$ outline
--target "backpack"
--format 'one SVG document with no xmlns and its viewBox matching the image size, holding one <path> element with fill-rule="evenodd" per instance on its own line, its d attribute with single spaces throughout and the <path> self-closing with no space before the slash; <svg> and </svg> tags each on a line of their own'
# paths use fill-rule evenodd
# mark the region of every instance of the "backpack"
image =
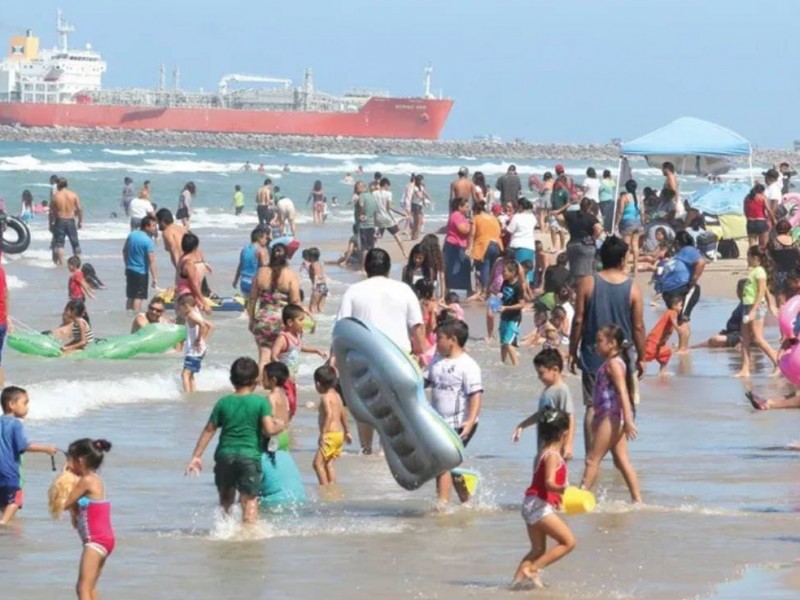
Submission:
<svg viewBox="0 0 800 600">
<path fill-rule="evenodd" d="M 735 240 L 731 239 L 722 239 L 716 248 L 722 259 L 738 259 L 740 256 L 739 247 Z"/>
</svg>

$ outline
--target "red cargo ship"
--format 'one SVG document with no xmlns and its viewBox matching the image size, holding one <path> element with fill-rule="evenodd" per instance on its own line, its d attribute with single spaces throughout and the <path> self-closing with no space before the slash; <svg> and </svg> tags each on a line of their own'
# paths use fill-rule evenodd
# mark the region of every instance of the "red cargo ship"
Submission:
<svg viewBox="0 0 800 600">
<path fill-rule="evenodd" d="M 190 92 L 179 89 L 179 71 L 173 72 L 173 86 L 168 89 L 165 84 L 165 70 L 161 68 L 161 85 L 156 89 L 103 90 L 101 83 L 107 64 L 89 45 L 83 50 L 69 49 L 67 36 L 75 29 L 63 21 L 59 12 L 57 19 L 60 47 L 53 50 L 39 50 L 39 40 L 29 32 L 11 39 L 9 56 L 0 64 L 0 124 L 36 127 L 111 128 L 194 132 L 422 139 L 437 139 L 449 115 L 453 100 L 434 97 L 430 90 L 431 67 L 425 70 L 425 92 L 423 97 L 397 98 L 384 93 L 358 90 L 338 96 L 315 91 L 310 69 L 306 71 L 303 85 L 295 88 L 290 80 L 250 75 L 235 74 L 222 77 L 216 93 Z M 230 89 L 230 84 L 267 83 L 269 87 Z"/>
</svg>

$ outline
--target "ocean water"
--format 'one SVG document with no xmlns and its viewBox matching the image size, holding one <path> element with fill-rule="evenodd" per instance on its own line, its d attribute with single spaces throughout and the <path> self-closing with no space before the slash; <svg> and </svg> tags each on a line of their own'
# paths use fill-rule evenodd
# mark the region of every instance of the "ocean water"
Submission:
<svg viewBox="0 0 800 600">
<path fill-rule="evenodd" d="M 66 446 L 77 437 L 106 437 L 115 445 L 102 470 L 114 510 L 117 546 L 104 571 L 99 590 L 105 597 L 170 599 L 179 595 L 204 600 L 222 597 L 367 599 L 502 598 L 514 596 L 505 587 L 528 544 L 518 505 L 530 480 L 535 438 L 529 431 L 516 446 L 509 441 L 514 425 L 533 410 L 541 387 L 531 366 L 533 351 L 522 350 L 522 366 L 515 371 L 500 364 L 498 347 L 486 344 L 483 310 L 467 308 L 473 338 L 467 348 L 482 365 L 486 391 L 480 430 L 467 451 L 466 465 L 482 473 L 481 489 L 474 507 L 434 514 L 432 483 L 413 493 L 397 487 L 380 456 L 360 457 L 352 447 L 337 464 L 341 484 L 333 495 L 318 495 L 311 465 L 317 437 L 312 374 L 320 359 L 304 354 L 299 379 L 301 408 L 293 425 L 294 453 L 312 502 L 281 514 L 266 514 L 250 532 L 217 514 L 210 447 L 201 478 L 185 478 L 182 473 L 215 399 L 228 391 L 227 368 L 236 356 L 256 354 L 241 314 L 215 314 L 209 355 L 198 378 L 200 392 L 188 398 L 180 393 L 181 355 L 172 354 L 121 361 L 43 360 L 6 349 L 2 360 L 8 382 L 29 388 L 32 408 L 26 425 L 30 439 Z M 645 378 L 638 420 L 639 437 L 631 446 L 631 457 L 640 477 L 645 504 L 631 507 L 623 481 L 607 460 L 599 482 L 596 513 L 567 518 L 579 542 L 575 552 L 543 573 L 549 588 L 535 594 L 541 598 L 645 599 L 787 597 L 797 593 L 799 465 L 790 444 L 799 440 L 793 412 L 754 413 L 744 399 L 742 383 L 729 377 L 738 367 L 738 355 L 727 351 L 698 351 L 672 361 L 670 379 Z M 198 215 L 192 222 L 214 271 L 210 282 L 217 292 L 228 293 L 239 253 L 256 221 L 251 203 L 246 214 L 235 218 L 228 209 L 234 183 L 241 184 L 250 202 L 263 175 L 238 171 L 245 160 L 261 163 L 301 211 L 300 237 L 305 245 L 319 244 L 326 260 L 335 258 L 347 238 L 351 208 L 336 209 L 324 227 L 314 228 L 303 202 L 315 178 L 345 204 L 351 191 L 340 178 L 359 167 L 389 175 L 398 193 L 410 171 L 425 173 L 436 201 L 428 230 L 443 224 L 448 181 L 462 163 L 496 178 L 509 163 L 477 160 L 335 155 L 260 155 L 235 151 L 150 149 L 0 144 L 0 191 L 13 213 L 22 188 L 46 199 L 49 174 L 66 175 L 86 206 L 87 218 L 81 237 L 85 257 L 109 287 L 88 305 L 97 336 L 126 333 L 133 317 L 124 312 L 122 246 L 128 223 L 109 215 L 118 208 L 123 176 L 152 180 L 155 202 L 173 209 L 181 186 L 190 178 L 198 184 Z M 79 538 L 66 521 L 50 521 L 45 494 L 52 476 L 47 456 L 26 456 L 26 505 L 14 527 L 0 530 L 0 562 L 13 595 L 33 600 L 71 596 L 80 552 Z M 34 221 L 32 248 L 20 257 L 6 257 L 13 318 L 38 331 L 56 326 L 66 299 L 67 272 L 52 266 L 44 218 Z M 310 343 L 327 348 L 338 299 L 357 274 L 328 266 L 332 295 Z M 733 303 L 705 297 L 695 311 L 694 336 L 698 340 L 722 328 Z M 759 358 L 752 386 L 772 394 L 785 391 Z M 583 452 L 579 442 L 569 471 L 572 483 L 581 477 Z M 166 252 L 156 249 L 162 283 L 170 280 Z M 517 163 L 522 174 L 542 172 L 552 164 Z M 579 406 L 579 380 L 571 375 L 566 379 Z M 648 306 L 645 321 L 652 326 L 662 308 Z M 566 162 L 569 172 L 578 177 L 587 164 Z M 774 342 L 778 333 L 772 324 L 766 332 Z M 656 172 L 642 173 L 657 182 Z"/>
</svg>

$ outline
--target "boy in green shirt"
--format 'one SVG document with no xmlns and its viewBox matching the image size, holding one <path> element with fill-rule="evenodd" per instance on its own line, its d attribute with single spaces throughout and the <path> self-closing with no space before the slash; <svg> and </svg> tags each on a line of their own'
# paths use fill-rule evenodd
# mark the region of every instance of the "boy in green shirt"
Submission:
<svg viewBox="0 0 800 600">
<path fill-rule="evenodd" d="M 257 363 L 250 358 L 240 357 L 231 365 L 230 380 L 236 392 L 217 400 L 208 422 L 201 433 L 189 464 L 186 469 L 186 474 L 198 475 L 202 469 L 202 454 L 215 435 L 217 429 L 221 429 L 219 442 L 215 454 L 215 483 L 218 489 L 220 505 L 226 514 L 230 514 L 238 489 L 244 524 L 255 523 L 258 518 L 258 497 L 262 482 L 261 454 L 264 436 L 272 436 L 281 432 L 287 425 L 284 421 L 271 415 L 271 406 L 264 396 L 253 393 L 260 375 Z"/>
<path fill-rule="evenodd" d="M 235 215 L 237 216 L 241 214 L 244 208 L 245 202 L 245 198 L 240 185 L 235 185 L 235 192 L 233 196 L 232 204 L 235 210 Z"/>
</svg>

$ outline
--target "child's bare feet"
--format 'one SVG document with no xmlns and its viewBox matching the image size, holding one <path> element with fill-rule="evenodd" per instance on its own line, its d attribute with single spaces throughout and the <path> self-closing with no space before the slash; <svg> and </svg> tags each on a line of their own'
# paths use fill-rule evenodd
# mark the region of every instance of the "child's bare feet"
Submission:
<svg viewBox="0 0 800 600">
<path fill-rule="evenodd" d="M 734 378 L 750 378 L 751 376 L 749 371 L 747 371 L 741 370 L 733 375 Z"/>
</svg>

